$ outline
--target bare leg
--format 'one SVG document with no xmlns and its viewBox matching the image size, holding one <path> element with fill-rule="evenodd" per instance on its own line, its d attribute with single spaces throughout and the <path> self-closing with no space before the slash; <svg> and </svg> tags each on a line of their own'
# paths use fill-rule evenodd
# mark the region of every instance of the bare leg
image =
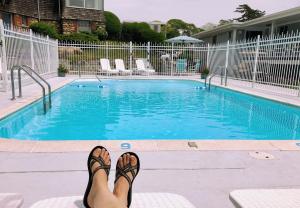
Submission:
<svg viewBox="0 0 300 208">
<path fill-rule="evenodd" d="M 129 189 L 129 184 L 125 177 L 121 177 L 116 181 L 113 193 L 121 202 L 124 207 L 127 207 L 127 197 Z M 128 154 L 121 157 L 119 158 L 118 163 L 119 167 L 122 168 L 128 164 L 131 163 L 131 166 L 133 166 L 137 165 L 137 158 Z M 133 176 L 132 175 L 129 171 L 128 175 L 132 180 Z"/>
<path fill-rule="evenodd" d="M 107 177 L 106 173 L 104 170 L 100 170 L 98 171 L 97 171 L 93 178 L 93 183 L 88 198 L 88 203 L 91 208 L 126 208 L 126 206 L 123 206 L 120 200 L 109 191 Z M 110 160 L 109 155 L 107 151 L 103 149 L 96 149 L 93 154 L 93 155 L 97 157 L 101 156 L 107 166 L 110 164 Z M 92 167 L 92 173 L 98 166 L 99 168 L 99 163 L 95 163 Z"/>
</svg>

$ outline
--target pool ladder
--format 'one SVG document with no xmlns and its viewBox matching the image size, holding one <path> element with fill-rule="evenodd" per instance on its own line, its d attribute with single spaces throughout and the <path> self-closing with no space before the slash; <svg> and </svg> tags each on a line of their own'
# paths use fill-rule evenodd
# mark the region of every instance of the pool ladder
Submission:
<svg viewBox="0 0 300 208">
<path fill-rule="evenodd" d="M 209 92 L 211 88 L 211 82 L 212 78 L 213 78 L 218 74 L 214 73 L 212 74 L 205 79 L 205 88 L 207 85 L 207 78 L 209 82 L 208 83 L 208 88 L 207 88 Z"/>
<path fill-rule="evenodd" d="M 50 84 L 35 71 L 30 67 L 26 65 L 21 65 L 23 66 L 13 66 L 11 69 L 11 80 L 12 96 L 12 100 L 14 100 L 16 99 L 15 92 L 14 73 L 15 70 L 17 70 L 18 74 L 18 80 L 19 96 L 17 97 L 21 98 L 22 96 L 22 90 L 21 75 L 21 71 L 23 71 L 30 77 L 42 88 L 43 98 L 43 105 L 44 113 L 46 113 L 48 109 L 50 109 L 52 104 L 51 97 L 51 95 L 52 93 Z M 47 104 L 46 97 L 46 91 L 45 87 L 42 83 L 46 84 L 48 88 L 48 102 Z"/>
<path fill-rule="evenodd" d="M 224 71 L 228 70 L 224 67 L 219 67 L 218 71 L 217 69 L 213 74 L 212 72 L 205 80 L 205 88 L 207 85 L 207 78 L 208 78 L 209 83 L 208 84 L 208 90 L 209 92 L 211 88 L 211 84 L 212 78 L 213 78 L 218 75 L 217 72 L 220 71 L 221 75 L 220 74 L 221 80 L 221 85 L 223 85 L 223 81 L 224 77 L 223 73 Z M 225 86 L 227 86 L 227 73 L 225 72 Z"/>
</svg>

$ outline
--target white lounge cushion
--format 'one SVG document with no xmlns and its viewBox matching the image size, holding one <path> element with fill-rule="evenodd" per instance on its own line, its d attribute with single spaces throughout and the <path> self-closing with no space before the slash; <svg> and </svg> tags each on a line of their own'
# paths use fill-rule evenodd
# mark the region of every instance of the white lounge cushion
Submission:
<svg viewBox="0 0 300 208">
<path fill-rule="evenodd" d="M 138 193 L 133 195 L 133 199 L 132 203 L 131 208 L 196 208 L 188 200 L 183 197 L 179 195 L 167 193 Z M 73 196 L 71 197 L 53 198 L 40 201 L 31 206 L 30 208 L 83 208 L 82 200 L 83 196 Z"/>
<path fill-rule="evenodd" d="M 253 189 L 251 190 L 237 190 L 230 193 L 230 199 L 237 208 L 300 208 L 300 189 Z"/>
<path fill-rule="evenodd" d="M 119 71 L 115 69 L 111 69 L 111 68 L 110 64 L 109 59 L 100 59 L 100 62 L 102 71 L 109 73 L 118 73 Z"/>
<path fill-rule="evenodd" d="M 147 68 L 146 64 L 145 66 L 145 61 L 141 59 L 137 59 L 136 61 L 137 71 L 144 72 L 148 74 L 151 73 L 155 73 L 155 70 L 153 69 Z"/>
<path fill-rule="evenodd" d="M 125 68 L 125 65 L 123 60 L 121 59 L 115 59 L 115 61 L 116 69 L 123 73 L 132 73 L 132 70 L 129 70 Z"/>
<path fill-rule="evenodd" d="M 0 196 L 0 207 L 3 208 L 20 208 L 23 204 L 24 199 L 23 198 L 21 194 L 7 193 L 1 193 Z"/>
</svg>

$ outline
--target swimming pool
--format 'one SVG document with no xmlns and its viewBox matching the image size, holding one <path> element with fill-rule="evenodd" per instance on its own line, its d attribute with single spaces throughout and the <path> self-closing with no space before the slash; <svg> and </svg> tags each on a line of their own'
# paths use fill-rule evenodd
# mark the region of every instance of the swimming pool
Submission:
<svg viewBox="0 0 300 208">
<path fill-rule="evenodd" d="M 212 87 L 211 91 L 203 89 L 203 84 L 195 81 L 181 80 L 105 80 L 101 82 L 89 80 L 78 80 L 67 85 L 53 94 L 53 107 L 44 115 L 41 100 L 23 109 L 0 121 L 0 137 L 27 140 L 139 140 L 162 139 L 168 140 L 175 139 L 209 139 L 278 140 L 289 140 L 300 139 L 300 108 L 294 107 L 217 87 Z"/>
</svg>

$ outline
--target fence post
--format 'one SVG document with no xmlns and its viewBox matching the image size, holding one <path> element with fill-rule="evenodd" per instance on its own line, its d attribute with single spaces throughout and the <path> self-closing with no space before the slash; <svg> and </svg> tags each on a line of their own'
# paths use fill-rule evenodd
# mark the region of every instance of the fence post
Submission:
<svg viewBox="0 0 300 208">
<path fill-rule="evenodd" d="M 50 74 L 51 68 L 51 63 L 50 65 L 51 62 L 50 57 L 51 59 L 50 54 L 50 46 L 49 37 L 47 34 L 47 69 Z"/>
<path fill-rule="evenodd" d="M 148 66 L 146 67 L 150 68 L 150 42 L 148 42 L 147 47 L 147 64 Z"/>
<path fill-rule="evenodd" d="M 31 67 L 34 71 L 34 54 L 33 39 L 33 33 L 31 28 L 30 31 L 30 49 L 31 63 Z"/>
<path fill-rule="evenodd" d="M 52 65 L 55 67 L 53 67 L 56 71 L 56 73 L 59 66 L 59 58 L 60 60 L 59 53 L 59 44 L 58 39 L 56 39 L 55 44 L 55 51 L 54 49 L 55 53 L 55 64 Z"/>
<path fill-rule="evenodd" d="M 6 92 L 8 87 L 6 86 L 8 86 L 7 67 L 6 47 L 5 39 L 4 26 L 3 21 L 4 20 L 0 19 L 0 27 L 1 43 L 2 57 L 0 62 L 2 70 L 3 84 L 3 91 L 5 91 Z"/>
<path fill-rule="evenodd" d="M 133 68 L 133 45 L 131 40 L 130 43 L 129 47 L 131 48 L 129 48 L 130 54 L 130 61 L 129 59 L 130 67 L 131 71 Z"/>
<path fill-rule="evenodd" d="M 209 68 L 209 63 L 210 49 L 210 45 L 208 42 L 207 51 L 207 61 L 206 66 L 208 70 Z"/>
<path fill-rule="evenodd" d="M 225 70 L 224 74 L 225 78 L 225 86 L 227 86 L 227 79 L 228 73 L 227 73 L 229 62 L 229 54 L 230 46 L 230 42 L 228 39 L 226 53 L 226 58 L 225 69 L 223 70 Z"/>
<path fill-rule="evenodd" d="M 106 40 L 106 59 L 108 59 L 108 42 Z"/>
<path fill-rule="evenodd" d="M 173 69 L 174 55 L 174 43 L 172 43 L 171 56 L 171 76 L 173 76 Z"/>
<path fill-rule="evenodd" d="M 255 83 L 256 83 L 257 68 L 258 62 L 259 53 L 260 45 L 260 34 L 257 39 L 257 44 L 256 46 L 255 59 L 253 73 L 252 88 L 253 88 Z"/>
</svg>

